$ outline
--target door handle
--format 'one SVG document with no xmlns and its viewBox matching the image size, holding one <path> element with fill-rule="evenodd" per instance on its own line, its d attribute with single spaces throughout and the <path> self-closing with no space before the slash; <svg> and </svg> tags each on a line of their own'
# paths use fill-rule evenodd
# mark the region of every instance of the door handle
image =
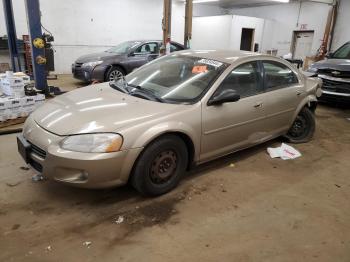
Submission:
<svg viewBox="0 0 350 262">
<path fill-rule="evenodd" d="M 257 102 L 254 106 L 255 108 L 259 108 L 262 107 L 263 103 L 261 102 Z"/>
</svg>

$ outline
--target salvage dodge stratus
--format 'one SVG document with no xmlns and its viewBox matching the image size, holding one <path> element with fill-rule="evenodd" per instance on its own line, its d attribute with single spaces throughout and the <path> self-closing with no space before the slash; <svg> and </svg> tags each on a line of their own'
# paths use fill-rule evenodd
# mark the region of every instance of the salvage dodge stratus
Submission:
<svg viewBox="0 0 350 262">
<path fill-rule="evenodd" d="M 119 186 L 129 182 L 141 193 L 149 195 L 159 195 L 169 191 L 175 187 L 189 166 L 202 163 L 283 135 L 291 142 L 299 143 L 309 141 L 315 129 L 314 111 L 316 107 L 317 100 L 316 96 L 321 86 L 320 80 L 307 78 L 301 74 L 289 63 L 275 57 L 245 52 L 221 51 L 183 51 L 157 59 L 133 72 L 124 79 L 83 88 L 73 91 L 51 100 L 37 110 L 27 119 L 22 134 L 17 138 L 19 151 L 28 164 L 48 178 L 71 185 L 89 188 L 101 188 Z"/>
</svg>

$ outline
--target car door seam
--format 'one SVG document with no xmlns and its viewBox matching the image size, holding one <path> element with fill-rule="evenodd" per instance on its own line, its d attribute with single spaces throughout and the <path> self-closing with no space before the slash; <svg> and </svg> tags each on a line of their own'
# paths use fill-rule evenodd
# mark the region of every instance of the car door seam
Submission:
<svg viewBox="0 0 350 262">
<path fill-rule="evenodd" d="M 294 109 L 296 108 L 291 108 L 284 110 L 276 113 L 267 115 L 266 118 L 266 119 L 277 116 L 283 114 L 288 113 L 296 110 Z"/>
<path fill-rule="evenodd" d="M 211 134 L 225 130 L 230 129 L 241 126 L 247 124 L 257 121 L 258 121 L 262 120 L 266 118 L 265 116 L 261 116 L 263 117 L 256 118 L 243 122 L 242 122 L 235 124 L 231 125 L 216 129 L 204 132 L 204 135 L 208 135 Z"/>
</svg>

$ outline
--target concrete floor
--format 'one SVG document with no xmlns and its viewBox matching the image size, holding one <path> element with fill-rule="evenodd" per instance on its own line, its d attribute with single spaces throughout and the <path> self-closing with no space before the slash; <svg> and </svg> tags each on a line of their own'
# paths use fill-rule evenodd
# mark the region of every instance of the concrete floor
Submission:
<svg viewBox="0 0 350 262">
<path fill-rule="evenodd" d="M 27 170 L 16 150 L 15 135 L 0 136 L 0 261 L 233 261 L 237 262 L 264 261 L 313 261 L 350 262 L 350 120 L 350 111 L 321 106 L 317 110 L 317 127 L 314 139 L 309 143 L 294 146 L 303 154 L 301 158 L 289 161 L 270 159 L 266 152 L 266 147 L 279 145 L 282 140 L 278 139 L 195 168 L 179 186 L 176 190 L 164 196 L 153 199 L 141 198 L 130 186 L 112 190 L 94 191 L 71 188 L 49 181 L 35 183 L 31 181 L 32 171 Z M 66 76 L 66 88 L 75 83 Z M 120 224 L 114 223 L 120 216 L 125 220 Z M 85 242 L 91 242 L 90 247 L 85 246 Z"/>
</svg>

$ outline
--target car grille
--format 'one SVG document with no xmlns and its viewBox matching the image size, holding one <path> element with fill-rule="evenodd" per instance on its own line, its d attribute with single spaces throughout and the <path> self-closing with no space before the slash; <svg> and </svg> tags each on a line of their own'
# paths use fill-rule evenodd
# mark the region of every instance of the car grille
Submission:
<svg viewBox="0 0 350 262">
<path fill-rule="evenodd" d="M 81 67 L 83 63 L 75 63 L 75 67 L 76 69 L 81 68 Z"/>
<path fill-rule="evenodd" d="M 350 71 L 343 71 L 332 69 L 318 69 L 317 73 L 322 75 L 333 76 L 331 77 L 346 78 L 350 78 Z M 337 72 L 335 75 L 334 72 Z"/>
<path fill-rule="evenodd" d="M 28 141 L 30 143 L 31 147 L 31 152 L 43 159 L 47 158 L 46 157 L 46 151 L 40 148 L 32 143 Z"/>
<path fill-rule="evenodd" d="M 345 93 L 350 94 L 350 83 L 340 82 L 332 80 L 324 79 L 324 78 L 322 79 L 323 83 L 322 89 L 328 91 L 340 93 Z"/>
</svg>

